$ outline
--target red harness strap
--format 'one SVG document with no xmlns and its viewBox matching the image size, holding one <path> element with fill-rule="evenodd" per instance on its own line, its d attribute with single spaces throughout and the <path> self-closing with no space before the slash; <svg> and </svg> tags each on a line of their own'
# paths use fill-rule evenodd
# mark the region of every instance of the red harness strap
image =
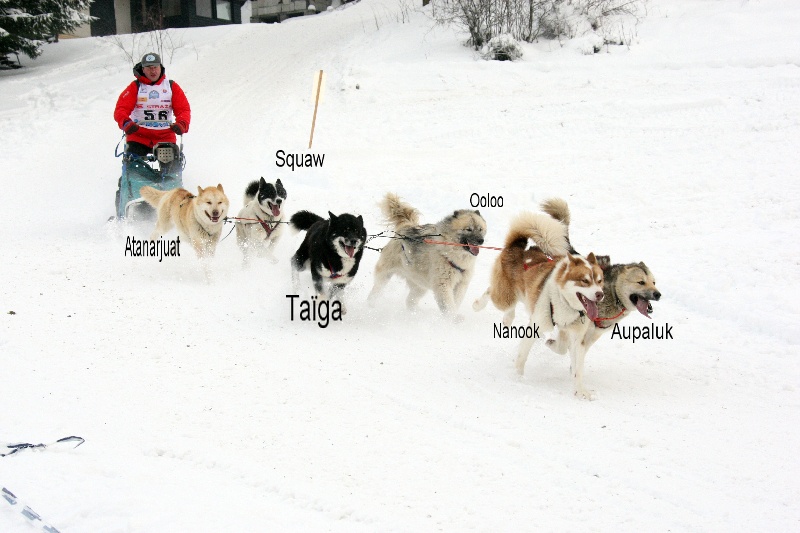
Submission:
<svg viewBox="0 0 800 533">
<path fill-rule="evenodd" d="M 266 233 L 266 237 L 269 238 L 269 237 L 274 230 L 275 228 L 270 226 L 269 222 L 267 222 L 262 219 L 257 215 L 255 215 L 261 226 L 262 226 Z M 277 227 L 277 223 L 276 226 L 274 227 Z"/>
<path fill-rule="evenodd" d="M 531 268 L 534 268 L 528 263 L 524 262 L 523 265 L 523 269 L 527 271 L 528 270 Z M 548 255 L 546 257 L 548 262 L 553 262 L 554 260 L 553 258 Z M 537 265 L 539 264 L 541 263 L 537 263 Z"/>
<path fill-rule="evenodd" d="M 331 280 L 336 279 L 342 277 L 342 274 L 340 273 L 336 273 L 332 268 L 329 261 L 327 261 L 328 263 L 329 270 L 331 273 L 330 278 Z"/>
<path fill-rule="evenodd" d="M 613 317 L 608 318 L 602 317 L 598 317 L 595 319 L 593 321 L 596 326 L 597 327 L 603 329 L 610 327 L 611 326 L 605 326 L 605 327 L 601 325 L 603 321 L 608 321 L 613 320 L 621 316 L 625 311 L 624 307 L 623 310 L 619 313 Z"/>
</svg>

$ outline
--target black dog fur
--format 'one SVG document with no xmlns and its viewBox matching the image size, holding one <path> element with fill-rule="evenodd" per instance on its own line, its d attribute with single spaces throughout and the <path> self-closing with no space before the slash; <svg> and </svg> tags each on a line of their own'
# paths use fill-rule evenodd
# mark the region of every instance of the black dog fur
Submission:
<svg viewBox="0 0 800 533">
<path fill-rule="evenodd" d="M 303 241 L 291 261 L 295 285 L 297 285 L 298 273 L 309 267 L 315 289 L 319 295 L 323 296 L 323 281 L 327 280 L 331 283 L 330 296 L 331 300 L 340 293 L 357 273 L 362 255 L 367 234 L 362 217 L 345 213 L 337 216 L 330 212 L 327 220 L 313 213 L 304 210 L 296 213 L 290 219 L 291 225 L 298 230 L 307 232 Z"/>
</svg>

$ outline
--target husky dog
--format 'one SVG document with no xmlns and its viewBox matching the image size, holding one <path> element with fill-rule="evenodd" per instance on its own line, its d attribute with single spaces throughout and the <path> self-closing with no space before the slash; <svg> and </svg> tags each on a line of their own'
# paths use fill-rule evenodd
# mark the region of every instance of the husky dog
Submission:
<svg viewBox="0 0 800 533">
<path fill-rule="evenodd" d="M 505 311 L 503 322 L 508 326 L 513 322 L 517 301 L 523 301 L 530 315 L 530 325 L 534 332 L 549 333 L 557 326 L 565 336 L 564 344 L 570 351 L 575 396 L 591 400 L 592 392 L 585 389 L 582 382 L 584 360 L 586 352 L 583 339 L 592 321 L 598 317 L 597 303 L 603 299 L 603 273 L 594 255 L 590 253 L 586 258 L 568 253 L 571 248 L 567 236 L 567 226 L 545 214 L 524 213 L 513 219 L 502 251 L 494 264 L 489 289 L 472 305 L 476 311 L 484 308 L 490 298 L 498 309 Z M 521 340 L 518 350 L 516 365 L 518 373 L 522 375 L 535 336 Z M 536 245 L 528 248 L 529 239 Z"/>
<path fill-rule="evenodd" d="M 262 176 L 259 181 L 253 181 L 247 186 L 244 196 L 244 206 L 238 214 L 238 218 L 246 220 L 236 222 L 237 242 L 243 254 L 243 265 L 248 267 L 252 251 L 257 252 L 259 256 L 266 256 L 274 265 L 278 260 L 273 253 L 273 249 L 283 232 L 284 207 L 287 194 L 279 178 L 274 184 L 266 182 Z"/>
<path fill-rule="evenodd" d="M 369 298 L 373 302 L 394 274 L 404 277 L 409 287 L 409 293 L 406 300 L 408 308 L 413 310 L 421 297 L 429 290 L 433 291 L 434 297 L 443 314 L 452 317 L 457 312 L 473 274 L 475 259 L 479 252 L 479 246 L 483 244 L 486 231 L 486 222 L 477 210 L 457 210 L 435 224 L 420 225 L 419 219 L 420 213 L 414 208 L 400 200 L 396 194 L 388 193 L 379 205 L 390 226 L 403 238 L 391 241 L 382 249 L 375 271 L 375 282 Z M 426 238 L 458 244 L 462 246 L 431 244 L 424 242 Z"/>
<path fill-rule="evenodd" d="M 598 339 L 618 322 L 630 314 L 634 309 L 649 319 L 653 310 L 651 300 L 658 301 L 661 296 L 652 273 L 644 262 L 611 265 L 606 256 L 601 263 L 605 278 L 603 290 L 605 296 L 598 306 L 599 316 L 593 320 L 585 337 L 586 351 L 590 348 Z M 565 201 L 558 199 L 546 200 L 542 205 L 543 210 L 557 220 L 568 226 L 571 218 Z M 563 354 L 568 350 L 568 337 L 560 331 L 545 343 L 555 352 Z"/>
<path fill-rule="evenodd" d="M 187 190 L 180 188 L 167 191 L 161 191 L 146 185 L 140 189 L 141 196 L 151 205 L 157 209 L 157 222 L 151 238 L 156 239 L 171 229 L 173 225 L 177 227 L 178 233 L 190 242 L 199 257 L 213 256 L 229 206 L 229 202 L 220 183 L 216 187 L 198 188 L 198 194 L 194 195 Z"/>
<path fill-rule="evenodd" d="M 315 289 L 321 300 L 326 297 L 323 291 L 323 283 L 326 279 L 331 285 L 329 295 L 330 300 L 337 299 L 342 303 L 342 313 L 346 312 L 341 296 L 342 291 L 357 273 L 367 235 L 362 216 L 355 216 L 347 213 L 337 216 L 330 212 L 327 221 L 314 213 L 305 210 L 295 213 L 289 221 L 296 230 L 307 231 L 305 238 L 291 260 L 293 285 L 297 293 L 299 285 L 299 272 L 309 267 Z"/>
</svg>

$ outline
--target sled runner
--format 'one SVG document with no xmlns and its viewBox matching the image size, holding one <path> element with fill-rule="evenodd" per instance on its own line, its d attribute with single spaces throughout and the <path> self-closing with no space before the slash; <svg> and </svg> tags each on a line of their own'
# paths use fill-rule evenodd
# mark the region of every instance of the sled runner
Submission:
<svg viewBox="0 0 800 533">
<path fill-rule="evenodd" d="M 182 146 L 172 143 L 158 143 L 153 148 L 152 153 L 142 157 L 126 152 L 115 155 L 123 157 L 122 173 L 119 183 L 116 201 L 116 218 L 132 221 L 155 220 L 155 210 L 141 198 L 140 189 L 145 185 L 166 191 L 182 187 L 182 172 L 185 165 L 185 160 L 182 150 Z"/>
</svg>

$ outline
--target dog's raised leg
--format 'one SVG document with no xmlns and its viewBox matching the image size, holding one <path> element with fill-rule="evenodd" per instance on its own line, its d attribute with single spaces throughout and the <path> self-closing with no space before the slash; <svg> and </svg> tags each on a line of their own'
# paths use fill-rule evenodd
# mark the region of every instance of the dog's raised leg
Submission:
<svg viewBox="0 0 800 533">
<path fill-rule="evenodd" d="M 479 311 L 485 308 L 488 302 L 490 297 L 491 287 L 489 287 L 480 297 L 473 302 L 472 306 L 474 311 Z"/>
<path fill-rule="evenodd" d="M 553 338 L 548 339 L 545 343 L 552 351 L 561 355 L 565 355 L 567 352 L 569 347 L 568 344 L 568 340 L 567 336 L 563 330 L 560 327 Z"/>
<path fill-rule="evenodd" d="M 332 284 L 330 288 L 330 301 L 338 300 L 341 305 L 341 312 L 344 316 L 347 312 L 344 300 L 343 299 L 343 292 L 347 284 Z"/>
<path fill-rule="evenodd" d="M 324 279 L 314 268 L 310 268 L 311 272 L 312 280 L 315 290 L 319 300 L 324 300 L 328 298 L 328 295 L 324 291 Z"/>
</svg>

